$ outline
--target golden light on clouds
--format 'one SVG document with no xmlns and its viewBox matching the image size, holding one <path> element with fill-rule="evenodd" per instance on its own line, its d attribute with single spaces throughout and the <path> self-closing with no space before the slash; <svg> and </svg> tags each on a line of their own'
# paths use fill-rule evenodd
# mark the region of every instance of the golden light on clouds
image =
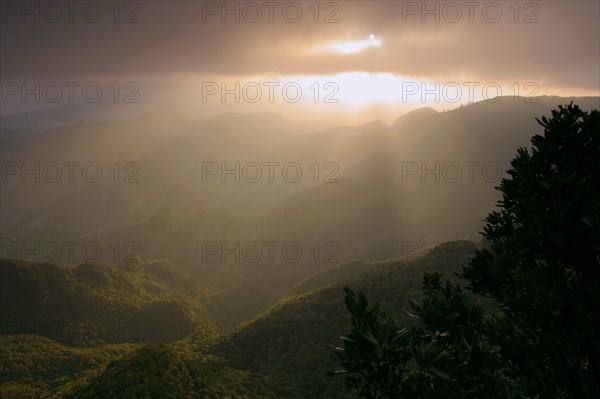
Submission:
<svg viewBox="0 0 600 399">
<path fill-rule="evenodd" d="M 360 40 L 353 40 L 335 41 L 323 43 L 313 46 L 309 50 L 309 54 L 324 54 L 328 53 L 333 54 L 355 54 L 360 53 L 369 48 L 376 47 L 380 47 L 382 44 L 382 40 L 378 38 L 373 34 L 371 34 L 368 39 Z"/>
<path fill-rule="evenodd" d="M 361 71 L 351 71 L 337 74 L 254 74 L 246 77 L 221 75 L 182 74 L 168 86 L 173 92 L 169 94 L 162 92 L 162 99 L 173 98 L 174 105 L 184 105 L 198 115 L 209 115 L 225 112 L 253 113 L 266 111 L 276 113 L 298 123 L 323 126 L 335 126 L 341 124 L 359 124 L 378 119 L 391 124 L 399 115 L 412 109 L 428 107 L 441 111 L 455 108 L 462 104 L 484 100 L 495 103 L 497 96 L 521 96 L 521 102 L 535 101 L 532 97 L 542 95 L 575 95 L 579 96 L 598 95 L 592 91 L 582 91 L 572 87 L 556 87 L 529 81 L 517 82 L 510 80 L 479 80 L 467 74 L 442 78 L 404 75 L 386 72 L 376 73 Z"/>
<path fill-rule="evenodd" d="M 29 84 L 78 81 L 82 83 L 101 81 L 109 94 L 114 81 L 124 85 L 132 81 L 139 90 L 140 106 L 151 107 L 165 102 L 192 107 L 199 113 L 271 111 L 299 115 L 299 107 L 310 108 L 309 114 L 339 110 L 343 117 L 359 115 L 359 111 L 388 106 L 392 119 L 405 109 L 426 106 L 441 110 L 498 96 L 532 97 L 542 95 L 599 95 L 598 55 L 599 41 L 598 2 L 540 2 L 539 12 L 508 2 L 495 2 L 502 10 L 497 21 L 481 7 L 472 10 L 461 3 L 459 11 L 443 3 L 413 2 L 418 9 L 407 13 L 407 2 L 339 2 L 339 11 L 332 3 L 296 2 L 303 9 L 297 22 L 294 15 L 282 13 L 282 6 L 271 14 L 265 7 L 259 21 L 253 21 L 255 7 L 243 5 L 250 2 L 181 2 L 175 8 L 168 2 L 140 2 L 139 23 L 124 24 L 116 29 L 108 6 L 102 23 L 60 24 L 29 23 L 22 25 L 20 15 L 10 15 L 10 22 L 2 26 L 0 67 L 4 79 L 10 83 L 25 81 Z M 15 93 L 3 106 L 1 112 L 22 112 L 30 108 Z M 213 4 L 218 10 L 203 20 L 203 4 Z M 34 60 L 26 48 L 36 48 Z M 221 7 L 228 7 L 223 18 Z M 564 32 L 555 28 L 565 24 Z"/>
</svg>

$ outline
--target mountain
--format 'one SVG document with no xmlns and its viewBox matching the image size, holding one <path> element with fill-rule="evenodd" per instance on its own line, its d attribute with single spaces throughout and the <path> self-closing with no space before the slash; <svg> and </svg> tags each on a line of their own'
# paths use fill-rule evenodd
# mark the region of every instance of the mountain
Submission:
<svg viewBox="0 0 600 399">
<path fill-rule="evenodd" d="M 304 128 L 272 114 L 264 113 L 249 115 L 225 114 L 212 117 L 194 118 L 176 110 L 163 110 L 124 121 L 80 122 L 22 138 L 3 138 L 0 153 L 6 167 L 16 168 L 5 175 L 1 190 L 4 204 L 0 214 L 4 239 L 50 235 L 61 240 L 79 237 L 98 231 L 139 223 L 151 217 L 160 206 L 167 206 L 175 215 L 205 214 L 226 216 L 237 219 L 256 220 L 277 213 L 284 202 L 307 190 L 336 185 L 336 179 L 360 177 L 393 158 L 401 162 L 455 162 L 463 167 L 464 162 L 496 163 L 503 168 L 518 146 L 528 144 L 527 140 L 536 127 L 535 119 L 550 109 L 573 99 L 554 97 L 538 97 L 536 103 L 515 102 L 511 96 L 492 103 L 483 101 L 440 114 L 430 109 L 421 109 L 402 116 L 391 127 L 375 122 L 366 125 L 310 134 L 299 134 Z M 574 98 L 585 110 L 598 105 L 598 98 Z M 398 165 L 388 165 L 390 176 L 396 176 Z M 294 180 L 298 169 L 302 172 L 299 181 Z M 38 172 L 24 174 L 26 169 L 35 170 L 37 164 Z M 336 131 L 361 132 L 340 135 Z M 62 176 L 53 181 L 56 172 Z M 441 241 L 454 237 L 442 236 Z"/>
<path fill-rule="evenodd" d="M 195 331 L 197 327 L 209 319 L 208 311 L 200 301 L 202 294 L 200 288 L 178 273 L 166 262 L 150 262 L 133 271 L 102 264 L 84 263 L 77 266 L 66 266 L 57 264 L 24 262 L 6 259 L 0 259 L 0 312 L 3 335 L 26 334 L 37 334 L 68 345 L 87 346 L 99 343 L 142 342 L 154 341 L 169 342 L 181 338 Z"/>
<path fill-rule="evenodd" d="M 377 263 L 372 262 L 354 261 L 350 261 L 327 268 L 316 273 L 308 277 L 301 281 L 289 290 L 288 295 L 298 295 L 323 287 L 327 286 L 336 282 L 345 280 L 357 275 L 365 272 L 377 266 Z"/>
<path fill-rule="evenodd" d="M 318 134 L 330 134 L 341 137 L 356 135 L 368 134 L 377 132 L 387 128 L 387 125 L 383 122 L 379 120 L 374 121 L 357 126 L 341 126 L 333 128 Z"/>
<path fill-rule="evenodd" d="M 22 335 L 0 335 L 0 397 L 14 399 L 60 397 L 75 384 L 104 369 L 110 361 L 115 360 L 136 348 L 135 344 L 99 345 L 92 348 L 75 348 L 63 345 L 40 335 L 24 334 Z"/>
<path fill-rule="evenodd" d="M 342 281 L 329 277 L 331 284 L 296 295 L 291 294 L 253 320 L 232 329 L 203 328 L 181 340 L 166 345 L 158 344 L 143 345 L 137 344 L 99 345 L 87 348 L 69 347 L 38 335 L 6 334 L 0 336 L 3 354 L 0 358 L 1 391 L 3 396 L 19 399 L 33 397 L 73 399 L 77 398 L 122 397 L 177 398 L 186 397 L 287 398 L 346 398 L 346 391 L 341 379 L 332 379 L 324 374 L 336 367 L 330 358 L 331 345 L 338 345 L 340 335 L 349 330 L 349 319 L 344 310 L 342 287 L 347 286 L 381 302 L 382 307 L 395 317 L 402 318 L 409 297 L 418 298 L 420 294 L 420 283 L 424 272 L 439 272 L 456 281 L 454 273 L 466 265 L 476 247 L 475 243 L 462 241 L 447 243 L 403 259 L 373 264 L 366 272 L 355 274 L 354 269 L 363 265 L 356 263 L 340 267 L 352 270 L 347 277 L 338 274 Z M 81 271 L 73 270 L 71 291 L 76 293 L 78 284 L 85 286 L 84 278 L 75 276 L 84 274 L 99 281 L 118 280 L 119 276 L 103 267 L 99 270 L 85 266 Z M 63 266 L 44 265 L 47 280 L 54 280 L 57 288 L 50 296 L 56 298 L 65 282 L 60 283 Z M 33 288 L 38 280 L 35 265 L 12 265 L 25 270 Z M 41 314 L 48 314 L 50 309 L 37 304 L 20 303 L 27 309 L 36 307 Z M 68 300 L 61 308 L 54 311 L 63 315 L 72 310 Z M 170 324 L 162 319 L 159 324 L 147 325 L 142 328 L 153 329 Z M 133 300 L 142 292 L 129 289 L 128 297 Z M 90 311 L 88 321 L 98 316 L 98 312 Z M 88 300 L 84 297 L 80 300 L 88 307 Z M 110 285 L 124 287 L 114 282 Z M 90 286 L 84 291 L 94 291 Z M 7 302 L 2 298 L 2 307 Z"/>
<path fill-rule="evenodd" d="M 512 98 L 502 98 L 496 103 L 480 102 L 451 111 L 440 113 L 426 109 L 410 113 L 401 118 L 385 133 L 389 143 L 388 150 L 367 157 L 369 169 L 361 174 L 355 172 L 355 177 L 340 179 L 337 184 L 325 184 L 299 193 L 284 202 L 258 221 L 261 226 L 259 241 L 275 237 L 283 242 L 292 241 L 303 243 L 335 243 L 338 250 L 336 254 L 339 259 L 383 260 L 405 255 L 403 247 L 428 246 L 454 239 L 477 239 L 481 223 L 500 198 L 496 189 L 518 147 L 528 145 L 530 137 L 541 129 L 534 120 L 568 99 L 541 96 L 536 103 L 515 103 Z M 598 107 L 599 98 L 577 98 L 583 109 Z"/>
<path fill-rule="evenodd" d="M 286 294 L 291 288 L 318 272 L 352 260 L 381 261 L 402 257 L 414 250 L 457 239 L 477 240 L 482 221 L 500 197 L 495 188 L 518 147 L 527 145 L 532 134 L 541 130 L 534 119 L 570 98 L 540 97 L 532 104 L 505 97 L 494 103 L 483 101 L 442 113 L 426 108 L 407 113 L 390 126 L 375 123 L 348 129 L 363 133 L 343 134 L 332 132 L 301 134 L 302 128 L 272 114 L 228 114 L 195 119 L 174 110 L 141 116 L 130 121 L 85 123 L 59 128 L 28 138 L 3 140 L 2 157 L 13 162 L 28 161 L 105 160 L 104 167 L 119 162 L 120 178 L 135 170 L 122 168 L 128 159 L 136 162 L 138 183 L 114 183 L 113 169 L 101 182 L 20 183 L 19 176 L 0 186 L 3 195 L 1 247 L 2 256 L 38 261 L 53 244 L 77 243 L 79 249 L 98 245 L 103 251 L 97 262 L 116 264 L 139 257 L 144 263 L 163 258 L 203 288 L 203 304 L 218 322 L 236 324 L 252 318 Z M 276 173 L 275 181 L 254 182 L 229 176 L 224 184 L 218 171 L 203 183 L 202 162 L 212 162 L 215 167 L 270 162 L 298 162 L 305 178 L 292 184 Z M 53 261 L 76 265 L 88 261 L 80 249 L 72 259 L 59 258 Z M 584 109 L 598 107 L 599 98 L 574 98 Z M 282 251 L 286 249 L 302 252 L 297 259 Z M 41 246 L 34 260 L 29 256 L 36 244 Z M 269 253 L 271 244 L 275 245 L 275 253 Z M 333 180 L 325 183 L 331 172 Z"/>
<path fill-rule="evenodd" d="M 227 360 L 232 367 L 264 374 L 279 397 L 292 398 L 345 398 L 347 394 L 342 379 L 332 379 L 324 374 L 336 368 L 330 357 L 332 345 L 339 345 L 339 336 L 350 330 L 350 323 L 344 307 L 343 287 L 347 286 L 356 292 L 361 292 L 374 301 L 379 301 L 383 309 L 393 317 L 405 319 L 402 309 L 408 309 L 408 297 L 416 299 L 421 295 L 420 289 L 423 272 L 440 272 L 452 280 L 456 280 L 455 273 L 468 263 L 476 247 L 475 243 L 463 241 L 442 244 L 411 259 L 390 261 L 349 279 L 299 295 L 293 295 L 285 298 L 260 316 L 244 325 L 238 330 L 227 334 L 209 347 L 209 352 Z M 202 348 L 206 346 L 205 341 L 192 336 L 186 339 L 193 347 Z"/>
<path fill-rule="evenodd" d="M 7 174 L 3 182 L 2 193 L 5 205 L 2 210 L 3 235 L 43 234 L 47 231 L 65 238 L 99 229 L 113 228 L 146 220 L 163 204 L 179 215 L 201 213 L 251 219 L 268 211 L 288 196 L 320 183 L 332 172 L 337 176 L 346 165 L 381 145 L 375 137 L 358 137 L 341 141 L 332 135 L 298 134 L 302 129 L 293 123 L 265 114 L 247 115 L 228 114 L 195 119 L 175 111 L 151 113 L 128 121 L 82 122 L 49 130 L 41 134 L 19 138 L 3 138 L 0 153 L 5 164 L 11 163 L 16 169 L 14 174 Z M 221 169 L 236 170 L 238 175 L 221 176 Z M 26 169 L 35 170 L 37 162 L 38 174 L 21 175 Z M 284 167 L 289 164 L 291 179 L 284 175 Z M 207 174 L 208 165 L 217 168 L 215 174 Z M 300 168 L 301 177 L 296 182 L 293 172 Z M 337 163 L 326 168 L 328 162 Z M 255 182 L 256 172 L 261 177 Z"/>
<path fill-rule="evenodd" d="M 37 398 L 75 399 L 92 398 L 119 398 L 142 397 L 148 398 L 229 397 L 252 399 L 272 399 L 277 398 L 266 385 L 265 378 L 259 374 L 228 368 L 219 358 L 160 344 L 138 345 L 125 344 L 97 346 L 93 348 L 71 348 L 34 334 L 14 336 L 0 336 L 3 355 L 0 359 L 0 396 L 14 399 Z"/>
<path fill-rule="evenodd" d="M 180 351 L 164 345 L 154 344 L 144 347 L 116 361 L 111 362 L 103 371 L 87 382 L 75 387 L 62 398 L 66 399 L 125 398 L 137 397 L 158 399 L 201 398 L 214 398 L 233 397 L 243 399 L 275 399 L 274 394 L 266 387 L 262 377 L 253 373 L 230 369 L 218 359 L 189 351 Z"/>
<path fill-rule="evenodd" d="M 41 133 L 50 129 L 64 126 L 83 121 L 111 121 L 131 119 L 145 112 L 149 109 L 141 104 L 128 103 L 126 107 L 121 106 L 117 103 L 108 101 L 107 102 L 80 104 L 68 104 L 22 112 L 15 112 L 1 115 L 0 119 L 2 126 L 0 137 L 24 137 L 25 135 Z M 24 134 L 26 130 L 29 134 Z"/>
</svg>

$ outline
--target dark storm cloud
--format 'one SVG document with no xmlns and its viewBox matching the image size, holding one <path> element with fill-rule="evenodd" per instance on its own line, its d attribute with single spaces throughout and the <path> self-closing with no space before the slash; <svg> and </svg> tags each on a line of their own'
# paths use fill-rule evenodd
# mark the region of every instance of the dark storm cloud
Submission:
<svg viewBox="0 0 600 399">
<path fill-rule="evenodd" d="M 234 21 L 235 15 L 229 13 L 226 24 L 221 22 L 222 2 L 165 1 L 121 2 L 116 15 L 113 2 L 99 2 L 103 14 L 97 23 L 88 22 L 95 18 L 95 6 L 88 6 L 84 15 L 85 2 L 56 2 L 63 13 L 56 24 L 48 21 L 56 16 L 52 8 L 43 9 L 43 3 L 29 3 L 28 13 L 23 14 L 23 4 L 9 1 L 2 4 L 1 67 L 3 78 L 11 77 L 167 74 L 184 72 L 248 76 L 260 74 L 331 74 L 350 71 L 385 72 L 408 76 L 431 77 L 469 76 L 487 80 L 538 79 L 548 85 L 594 89 L 599 86 L 600 10 L 598 1 L 556 1 L 522 2 L 515 8 L 513 2 L 375 2 L 359 1 L 321 2 L 316 23 L 314 2 L 296 2 L 292 7 L 283 2 L 256 2 L 249 6 L 240 1 L 240 23 Z M 311 45 L 332 40 L 364 40 L 372 33 L 383 41 L 383 46 L 352 55 L 328 54 L 307 54 L 304 50 Z M 256 3 L 263 13 L 256 23 L 248 22 L 256 16 Z M 302 9 L 302 16 L 294 23 L 297 8 Z M 235 9 L 236 2 L 227 2 L 226 8 Z M 69 15 L 65 3 L 74 4 Z M 124 23 L 128 17 L 138 23 Z M 497 8 L 503 13 L 498 20 Z"/>
</svg>

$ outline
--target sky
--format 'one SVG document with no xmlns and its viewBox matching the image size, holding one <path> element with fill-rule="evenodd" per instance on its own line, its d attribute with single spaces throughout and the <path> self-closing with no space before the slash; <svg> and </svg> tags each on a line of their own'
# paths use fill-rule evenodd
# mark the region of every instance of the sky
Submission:
<svg viewBox="0 0 600 399">
<path fill-rule="evenodd" d="M 101 101 L 127 104 L 127 99 L 150 107 L 183 106 L 200 115 L 220 113 L 272 111 L 297 119 L 317 118 L 361 123 L 378 118 L 388 122 L 406 110 L 426 106 L 441 110 L 499 95 L 531 97 L 537 95 L 600 96 L 600 1 L 556 1 L 319 1 L 239 1 L 217 2 L 183 1 L 1 2 L 0 70 L 2 85 L 2 114 L 73 103 L 93 103 L 98 86 L 102 90 Z"/>
</svg>

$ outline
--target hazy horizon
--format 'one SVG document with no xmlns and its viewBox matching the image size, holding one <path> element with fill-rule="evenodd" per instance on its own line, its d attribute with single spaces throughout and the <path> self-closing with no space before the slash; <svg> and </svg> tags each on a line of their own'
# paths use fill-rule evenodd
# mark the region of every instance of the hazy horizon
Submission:
<svg viewBox="0 0 600 399">
<path fill-rule="evenodd" d="M 51 6 L 38 2 L 7 2 L 2 5 L 2 115 L 59 105 L 120 105 L 123 113 L 175 106 L 201 116 L 230 112 L 251 113 L 268 111 L 309 124 L 324 126 L 360 124 L 379 119 L 388 123 L 407 111 L 426 106 L 440 111 L 498 96 L 531 97 L 543 95 L 570 96 L 600 96 L 600 78 L 597 73 L 600 26 L 600 5 L 595 1 L 505 2 L 322 2 L 317 5 L 304 2 L 218 2 L 162 1 L 122 3 L 119 9 L 106 3 Z"/>
<path fill-rule="evenodd" d="M 599 398 L 600 348 L 598 344 L 600 312 L 600 0 L 505 1 L 223 1 L 167 0 L 80 1 L 1 0 L 0 8 L 0 397 L 10 399 L 420 399 Z"/>
</svg>

